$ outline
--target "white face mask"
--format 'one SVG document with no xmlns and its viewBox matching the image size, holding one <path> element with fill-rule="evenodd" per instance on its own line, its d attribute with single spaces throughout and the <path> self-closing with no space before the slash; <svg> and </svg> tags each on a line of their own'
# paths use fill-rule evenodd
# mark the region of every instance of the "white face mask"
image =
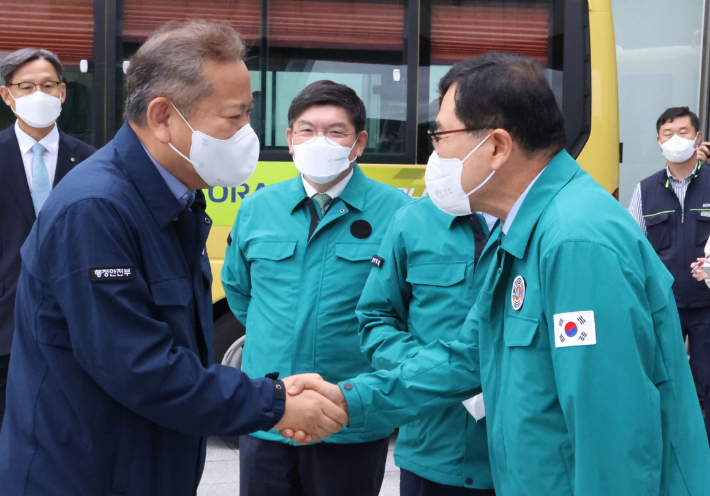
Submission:
<svg viewBox="0 0 710 496">
<path fill-rule="evenodd" d="M 304 143 L 296 145 L 291 141 L 294 152 L 293 159 L 296 167 L 301 173 L 314 182 L 320 184 L 326 184 L 337 178 L 342 172 L 346 170 L 355 159 L 350 160 L 349 156 L 357 141 L 349 149 L 323 136 L 317 136 Z"/>
<path fill-rule="evenodd" d="M 451 215 L 458 216 L 470 215 L 472 212 L 468 197 L 482 187 L 491 179 L 495 172 L 494 170 L 483 182 L 467 194 L 463 189 L 461 182 L 464 162 L 490 137 L 490 133 L 462 160 L 455 158 L 441 158 L 435 150 L 430 156 L 425 173 L 425 181 L 428 193 L 435 205 L 443 211 Z"/>
<path fill-rule="evenodd" d="M 34 93 L 15 99 L 11 92 L 10 95 L 15 102 L 15 114 L 31 127 L 40 129 L 48 127 L 55 123 L 61 112 L 61 92 L 59 98 L 45 94 L 41 91 L 35 91 Z"/>
<path fill-rule="evenodd" d="M 216 139 L 199 131 L 195 131 L 173 104 L 173 106 L 180 116 L 192 131 L 192 144 L 188 158 L 171 143 L 168 144 L 173 150 L 193 165 L 200 177 L 210 186 L 234 187 L 245 183 L 252 175 L 257 165 L 259 156 L 259 138 L 249 124 L 244 125 L 234 136 L 226 140 Z"/>
<path fill-rule="evenodd" d="M 681 163 L 690 159 L 697 149 L 695 145 L 695 139 L 698 137 L 696 132 L 696 138 L 692 140 L 686 139 L 679 136 L 675 135 L 663 144 L 659 144 L 662 150 L 663 155 L 669 162 L 676 163 Z"/>
</svg>

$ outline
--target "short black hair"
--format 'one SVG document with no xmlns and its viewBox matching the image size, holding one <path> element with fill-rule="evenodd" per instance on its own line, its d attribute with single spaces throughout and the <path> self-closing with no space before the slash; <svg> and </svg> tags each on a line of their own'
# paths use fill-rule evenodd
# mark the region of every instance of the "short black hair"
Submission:
<svg viewBox="0 0 710 496">
<path fill-rule="evenodd" d="M 0 77 L 6 86 L 12 84 L 12 79 L 19 68 L 25 64 L 37 60 L 42 59 L 48 61 L 54 68 L 57 74 L 58 81 L 62 83 L 63 73 L 63 67 L 57 55 L 48 50 L 32 48 L 23 48 L 7 55 L 0 65 Z"/>
<path fill-rule="evenodd" d="M 329 80 L 321 80 L 310 84 L 303 89 L 293 100 L 288 111 L 288 124 L 291 129 L 294 123 L 305 111 L 311 107 L 321 105 L 333 105 L 344 109 L 349 115 L 351 122 L 354 126 L 357 134 L 365 129 L 366 115 L 366 109 L 364 104 L 353 89 L 345 85 L 336 83 Z"/>
<path fill-rule="evenodd" d="M 565 147 L 566 141 L 564 119 L 542 67 L 533 59 L 512 54 L 491 52 L 457 63 L 439 82 L 440 102 L 452 85 L 456 84 L 455 105 L 456 116 L 469 129 L 476 131 L 499 128 L 507 131 L 522 150 L 528 154 L 546 150 L 556 153 Z"/>
<path fill-rule="evenodd" d="M 691 124 L 697 133 L 699 129 L 699 120 L 697 115 L 693 112 L 689 110 L 689 107 L 685 106 L 683 107 L 672 107 L 665 110 L 658 119 L 656 124 L 657 132 L 659 134 L 661 126 L 667 123 L 672 122 L 677 118 L 686 116 L 690 117 Z"/>
</svg>

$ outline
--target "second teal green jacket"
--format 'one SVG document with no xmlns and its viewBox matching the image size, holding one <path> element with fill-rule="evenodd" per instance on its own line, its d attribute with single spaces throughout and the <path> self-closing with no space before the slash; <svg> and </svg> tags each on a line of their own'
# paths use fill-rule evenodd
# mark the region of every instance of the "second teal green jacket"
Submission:
<svg viewBox="0 0 710 496">
<path fill-rule="evenodd" d="M 440 211 L 428 196 L 402 207 L 395 214 L 377 254 L 386 260 L 381 269 L 372 269 L 356 311 L 360 323 L 361 349 L 371 360 L 376 369 L 394 369 L 404 360 L 415 355 L 428 343 L 438 340 L 451 341 L 456 339 L 480 289 L 474 285 L 475 242 L 469 217 L 455 217 Z M 445 485 L 483 489 L 493 488 L 488 451 L 485 419 L 477 422 L 460 403 L 435 412 L 400 428 L 394 454 L 396 465 L 427 479 Z M 474 220 L 478 222 L 487 238 L 488 228 L 482 216 L 476 216 Z"/>
<path fill-rule="evenodd" d="M 393 370 L 367 374 L 340 384 L 349 405 L 350 425 L 377 428 L 406 423 L 470 396 L 483 387 L 492 473 L 497 496 L 597 496 L 601 495 L 700 496 L 710 495 L 710 451 L 685 350 L 670 275 L 629 214 L 563 150 L 548 165 L 531 188 L 504 239 L 496 228 L 479 263 L 489 266 L 477 300 L 456 342 L 434 341 Z"/>
<path fill-rule="evenodd" d="M 335 382 L 373 369 L 366 357 L 360 352 L 356 306 L 371 267 L 370 261 L 377 251 L 394 212 L 410 201 L 410 197 L 397 189 L 367 178 L 356 164 L 353 175 L 339 198 L 334 201 L 309 239 L 311 220 L 307 197 L 300 176 L 262 189 L 247 197 L 241 205 L 231 236 L 222 273 L 222 281 L 231 310 L 247 329 L 242 368 L 250 377 L 261 377 L 268 373 L 279 372 L 281 377 L 302 373 L 318 373 L 328 382 Z M 334 443 L 358 443 L 384 438 L 392 432 L 392 428 L 346 428 L 324 441 Z M 252 434 L 261 439 L 292 443 L 273 431 Z M 372 226 L 368 236 L 363 222 Z"/>
</svg>

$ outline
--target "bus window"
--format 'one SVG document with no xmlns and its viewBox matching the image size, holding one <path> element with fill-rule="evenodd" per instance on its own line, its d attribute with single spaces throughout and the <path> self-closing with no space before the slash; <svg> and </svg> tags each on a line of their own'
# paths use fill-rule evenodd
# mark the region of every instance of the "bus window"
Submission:
<svg viewBox="0 0 710 496">
<path fill-rule="evenodd" d="M 94 45 L 94 0 L 69 0 L 58 2 L 48 0 L 25 3 L 6 0 L 0 0 L 0 10 L 4 15 L 0 16 L 0 62 L 10 53 L 22 48 L 33 47 L 48 49 L 58 56 L 64 68 L 64 81 L 67 86 L 66 97 L 61 114 L 57 121 L 59 128 L 70 135 L 91 144 L 93 139 L 91 117 L 93 75 L 89 73 L 81 73 L 79 69 L 80 60 L 92 60 Z M 14 124 L 16 118 L 11 109 L 3 104 L 0 108 L 0 130 Z"/>
<path fill-rule="evenodd" d="M 566 116 L 571 110 L 582 116 L 589 102 L 580 97 L 566 102 L 564 98 L 565 81 L 563 77 L 564 51 L 573 46 L 573 38 L 564 43 L 565 23 L 573 20 L 572 11 L 566 13 L 566 2 L 554 0 L 503 1 L 459 0 L 431 0 L 426 16 L 422 16 L 421 32 L 430 34 L 429 53 L 420 53 L 420 85 L 428 85 L 419 91 L 419 117 L 418 162 L 431 152 L 429 141 L 426 137 L 426 129 L 430 127 L 438 112 L 438 82 L 456 62 L 492 51 L 513 53 L 533 58 L 542 64 L 557 100 Z M 576 124 L 572 118 L 567 133 L 576 139 L 580 133 Z M 580 67 L 585 55 L 584 46 L 577 46 L 577 50 Z M 584 31 L 584 21 L 580 18 L 579 32 Z M 567 149 L 574 148 L 572 139 Z"/>
<path fill-rule="evenodd" d="M 261 60 L 253 60 L 250 70 L 260 69 L 261 75 L 257 117 L 252 123 L 259 134 L 267 156 L 269 151 L 280 152 L 276 156 L 280 158 L 287 147 L 285 132 L 288 125 L 287 112 L 292 100 L 304 87 L 315 81 L 327 79 L 352 87 L 363 100 L 367 109 L 366 129 L 369 135 L 366 155 L 404 155 L 407 137 L 405 132 L 407 92 L 407 68 L 404 62 L 404 0 L 376 0 L 353 2 L 337 2 L 330 0 L 273 0 L 268 2 L 266 48 L 267 56 Z"/>
</svg>

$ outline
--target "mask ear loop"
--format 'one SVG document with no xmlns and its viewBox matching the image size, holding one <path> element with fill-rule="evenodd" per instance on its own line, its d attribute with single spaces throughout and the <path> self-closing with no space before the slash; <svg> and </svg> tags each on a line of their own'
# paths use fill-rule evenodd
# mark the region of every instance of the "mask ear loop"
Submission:
<svg viewBox="0 0 710 496">
<path fill-rule="evenodd" d="M 349 150 L 348 157 L 349 159 L 350 151 L 351 153 L 353 149 L 357 143 L 357 139 L 356 139 L 352 146 L 351 146 Z M 354 159 L 349 161 L 349 164 L 351 164 L 357 160 L 357 153 Z"/>
<path fill-rule="evenodd" d="M 179 155 L 195 167 L 199 167 L 199 165 L 195 162 L 186 156 L 175 147 L 172 143 L 168 143 L 169 147 Z M 194 135 L 195 132 L 192 127 L 189 123 L 175 106 L 171 101 L 171 104 L 178 114 L 191 130 Z"/>
<path fill-rule="evenodd" d="M 496 172 L 494 169 L 490 174 L 484 181 L 470 192 L 465 195 L 468 197 L 472 194 L 477 191 L 485 185 L 492 177 Z M 462 162 L 462 164 L 481 146 L 484 144 L 486 140 L 490 137 L 492 133 L 491 133 L 483 140 L 466 156 Z M 463 173 L 463 168 L 462 171 Z"/>
<path fill-rule="evenodd" d="M 178 114 L 186 124 L 191 130 L 194 134 L 195 132 L 195 131 L 189 123 L 175 106 L 171 101 L 171 104 Z"/>
</svg>

